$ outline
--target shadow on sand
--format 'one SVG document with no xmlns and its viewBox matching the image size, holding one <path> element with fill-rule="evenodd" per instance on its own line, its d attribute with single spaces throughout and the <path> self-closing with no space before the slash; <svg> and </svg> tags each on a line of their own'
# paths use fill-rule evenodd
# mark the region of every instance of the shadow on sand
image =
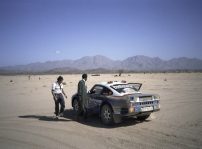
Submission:
<svg viewBox="0 0 202 149">
<path fill-rule="evenodd" d="M 111 128 L 124 127 L 138 124 L 144 122 L 148 122 L 151 120 L 139 121 L 137 119 L 133 118 L 124 118 L 122 122 L 118 124 L 114 124 L 109 126 L 103 124 L 100 119 L 99 115 L 95 115 L 94 113 L 94 115 L 90 114 L 87 119 L 83 119 L 83 117 L 77 117 L 74 111 L 72 110 L 74 109 L 68 109 L 64 111 L 64 118 L 66 118 L 77 122 L 81 124 L 90 126 L 94 127 L 105 128 Z"/>
<path fill-rule="evenodd" d="M 36 119 L 43 121 L 53 121 L 54 122 L 61 121 L 68 122 L 66 121 L 71 121 L 73 120 L 63 119 L 65 118 L 60 119 L 62 118 L 57 119 L 52 116 L 48 116 L 34 115 L 25 115 L 23 116 L 19 116 L 19 118 L 23 118 Z"/>
<path fill-rule="evenodd" d="M 88 115 L 88 117 L 87 119 L 83 119 L 83 117 L 77 117 L 75 113 L 72 109 L 68 109 L 64 111 L 64 117 L 57 120 L 52 117 L 54 116 L 47 116 L 33 115 L 29 115 L 19 116 L 19 118 L 27 118 L 36 119 L 44 121 L 54 121 L 52 122 L 63 121 L 65 122 L 70 121 L 74 121 L 84 125 L 93 126 L 91 127 L 106 128 L 110 128 L 125 127 L 129 126 L 136 125 L 143 122 L 148 122 L 151 120 L 139 121 L 134 118 L 124 118 L 122 122 L 120 124 L 116 124 L 108 126 L 103 124 L 102 123 L 98 115 Z"/>
</svg>

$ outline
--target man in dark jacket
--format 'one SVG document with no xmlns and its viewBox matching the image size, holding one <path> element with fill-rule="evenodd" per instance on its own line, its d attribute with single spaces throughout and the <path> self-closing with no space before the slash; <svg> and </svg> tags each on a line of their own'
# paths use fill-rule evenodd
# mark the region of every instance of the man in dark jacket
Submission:
<svg viewBox="0 0 202 149">
<path fill-rule="evenodd" d="M 83 112 L 84 119 L 88 118 L 87 117 L 87 111 L 88 103 L 87 88 L 86 84 L 87 78 L 87 74 L 83 74 L 82 76 L 82 80 L 79 81 L 78 85 L 78 89 L 79 105 L 80 108 L 79 109 L 79 114 Z"/>
</svg>

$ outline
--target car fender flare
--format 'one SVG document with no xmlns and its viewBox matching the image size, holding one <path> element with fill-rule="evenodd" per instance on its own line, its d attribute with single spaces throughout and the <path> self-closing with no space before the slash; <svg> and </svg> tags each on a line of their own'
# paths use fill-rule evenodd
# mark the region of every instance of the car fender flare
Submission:
<svg viewBox="0 0 202 149">
<path fill-rule="evenodd" d="M 78 100 L 78 95 L 75 95 L 72 97 L 71 104 L 73 108 L 73 104 L 74 100 Z"/>
</svg>

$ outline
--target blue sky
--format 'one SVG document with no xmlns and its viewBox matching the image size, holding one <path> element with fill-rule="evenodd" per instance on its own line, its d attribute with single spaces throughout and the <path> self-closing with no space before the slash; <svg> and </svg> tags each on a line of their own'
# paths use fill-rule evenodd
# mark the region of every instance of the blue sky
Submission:
<svg viewBox="0 0 202 149">
<path fill-rule="evenodd" d="M 34 62 L 42 62 L 50 60 L 77 59 L 84 56 L 103 55 L 115 59 L 124 59 L 130 56 L 143 55 L 153 57 L 159 57 L 163 59 L 169 59 L 179 57 L 202 58 L 202 0 L 0 0 L 0 66 L 23 64 Z"/>
</svg>

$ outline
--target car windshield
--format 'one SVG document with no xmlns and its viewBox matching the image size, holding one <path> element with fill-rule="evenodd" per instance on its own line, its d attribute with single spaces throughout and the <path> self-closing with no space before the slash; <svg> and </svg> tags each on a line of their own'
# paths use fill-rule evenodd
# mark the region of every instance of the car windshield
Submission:
<svg viewBox="0 0 202 149">
<path fill-rule="evenodd" d="M 140 89 L 142 84 L 138 83 L 130 83 L 126 84 L 117 84 L 110 86 L 118 92 L 121 93 L 128 93 L 129 94 L 139 91 L 139 89 Z"/>
</svg>

